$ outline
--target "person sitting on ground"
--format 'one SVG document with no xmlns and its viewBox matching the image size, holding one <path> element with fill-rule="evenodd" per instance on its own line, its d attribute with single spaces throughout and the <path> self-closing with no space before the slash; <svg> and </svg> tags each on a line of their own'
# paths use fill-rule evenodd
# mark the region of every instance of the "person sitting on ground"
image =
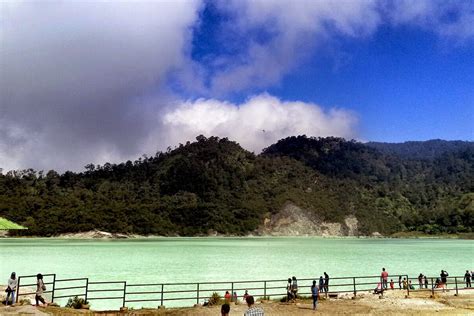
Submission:
<svg viewBox="0 0 474 316">
<path fill-rule="evenodd" d="M 466 272 L 464 276 L 464 280 L 466 283 L 466 287 L 469 288 L 473 285 L 471 285 L 471 280 L 472 276 L 469 271 L 470 270 L 466 270 Z"/>
<path fill-rule="evenodd" d="M 244 316 L 264 316 L 264 310 L 259 307 L 257 307 L 253 306 L 255 302 L 253 296 L 248 296 L 246 300 L 247 304 L 249 308 L 244 314 Z"/>
<path fill-rule="evenodd" d="M 408 285 L 410 290 L 415 290 L 414 284 L 413 286 L 411 281 L 412 280 L 410 280 Z"/>
<path fill-rule="evenodd" d="M 16 273 L 14 272 L 12 272 L 9 281 L 8 279 L 7 287 L 5 291 L 7 292 L 6 303 L 7 306 L 9 303 L 9 298 L 11 294 L 12 300 L 10 304 L 10 305 L 14 305 L 15 303 L 15 295 L 17 284 Z"/>
<path fill-rule="evenodd" d="M 442 286 L 442 284 L 440 278 L 437 278 L 433 287 L 434 288 L 441 288 Z"/>
<path fill-rule="evenodd" d="M 47 305 L 43 297 L 42 298 L 43 293 L 46 289 L 46 287 L 43 281 L 43 277 L 42 274 L 37 274 L 37 286 L 35 296 L 36 306 L 39 306 L 39 302 L 40 302 L 44 305 L 47 306 Z"/>
<path fill-rule="evenodd" d="M 383 287 L 382 283 L 380 282 L 379 282 L 374 290 L 374 294 L 379 294 L 383 293 L 384 288 Z"/>
<path fill-rule="evenodd" d="M 291 302 L 289 301 L 293 300 L 292 286 L 291 281 L 292 281 L 291 278 L 288 278 L 288 282 L 286 287 L 287 293 L 287 302 Z"/>
<path fill-rule="evenodd" d="M 297 280 L 295 276 L 293 276 L 292 279 L 292 285 L 291 290 L 293 297 L 294 301 L 295 300 L 297 299 L 297 295 L 298 289 Z"/>
<path fill-rule="evenodd" d="M 393 290 L 394 290 L 394 282 L 392 278 L 390 281 L 390 289 Z"/>
<path fill-rule="evenodd" d="M 230 310 L 230 305 L 226 303 L 221 306 L 221 316 L 229 316 Z"/>
</svg>

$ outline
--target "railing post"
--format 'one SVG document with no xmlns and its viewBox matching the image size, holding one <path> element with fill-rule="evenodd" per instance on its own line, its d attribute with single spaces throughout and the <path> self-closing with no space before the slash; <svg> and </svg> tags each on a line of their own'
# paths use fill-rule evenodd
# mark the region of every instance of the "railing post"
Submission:
<svg viewBox="0 0 474 316">
<path fill-rule="evenodd" d="M 434 289 L 433 278 L 431 278 L 431 283 L 432 295 L 434 298 Z"/>
<path fill-rule="evenodd" d="M 161 306 L 163 306 L 164 294 L 164 284 L 162 284 L 161 287 Z"/>
<path fill-rule="evenodd" d="M 455 282 L 456 292 L 455 296 L 458 296 L 458 288 L 457 277 L 455 277 Z"/>
<path fill-rule="evenodd" d="M 122 307 L 125 307 L 126 295 L 126 286 L 127 282 L 125 280 L 123 283 L 124 288 L 123 286 L 123 302 Z"/>
<path fill-rule="evenodd" d="M 410 276 L 406 275 L 407 285 L 407 296 L 411 295 L 410 294 L 410 286 L 409 277 Z"/>
<path fill-rule="evenodd" d="M 356 295 L 356 280 L 354 276 L 353 278 L 353 284 L 354 298 Z"/>
<path fill-rule="evenodd" d="M 266 287 L 267 282 L 265 280 L 264 283 L 264 300 L 268 299 L 266 297 L 266 291 L 267 285 Z"/>
<path fill-rule="evenodd" d="M 89 284 L 88 278 L 86 278 L 86 282 L 85 293 L 85 300 L 87 303 L 88 291 L 88 282 Z"/>
<path fill-rule="evenodd" d="M 20 283 L 21 277 L 18 277 L 17 289 L 16 298 L 16 302 L 14 303 L 18 303 L 20 292 Z"/>
<path fill-rule="evenodd" d="M 54 302 L 55 286 L 56 276 L 56 274 L 53 274 L 53 278 L 52 293 L 52 297 L 51 302 Z"/>
<path fill-rule="evenodd" d="M 199 304 L 199 292 L 200 286 L 198 282 L 197 284 L 197 292 L 196 301 L 197 299 L 196 304 Z"/>
</svg>

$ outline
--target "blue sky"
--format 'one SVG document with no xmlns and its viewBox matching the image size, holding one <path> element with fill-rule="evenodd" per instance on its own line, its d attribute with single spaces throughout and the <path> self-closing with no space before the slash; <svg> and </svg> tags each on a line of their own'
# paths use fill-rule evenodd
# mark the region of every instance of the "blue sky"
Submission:
<svg viewBox="0 0 474 316">
<path fill-rule="evenodd" d="M 67 170 L 82 170 L 87 163 L 121 162 L 194 140 L 197 135 L 227 137 L 255 153 L 284 137 L 304 134 L 317 137 L 335 136 L 366 141 L 398 142 L 439 138 L 451 140 L 474 140 L 474 0 L 243 0 L 213 1 L 208 0 L 96 2 L 55 0 L 48 2 L 6 0 L 0 6 L 2 45 L 0 52 L 0 170 L 25 168 Z"/>
<path fill-rule="evenodd" d="M 236 103 L 242 102 L 251 95 L 266 92 L 284 100 L 296 100 L 314 103 L 327 107 L 339 107 L 354 111 L 359 119 L 359 139 L 390 142 L 401 142 L 409 140 L 424 140 L 436 138 L 474 140 L 474 42 L 472 38 L 458 42 L 449 37 L 441 37 L 433 31 L 411 25 L 383 25 L 369 36 L 358 38 L 338 36 L 333 40 L 326 42 L 327 47 L 319 47 L 277 82 L 264 87 L 249 87 L 243 90 L 229 93 L 226 98 Z M 246 45 L 247 38 L 241 34 L 223 34 L 228 30 L 221 31 L 232 18 L 232 14 L 221 13 L 211 1 L 202 12 L 200 24 L 194 30 L 192 58 L 204 64 L 211 62 L 218 55 L 239 55 L 240 47 Z M 264 43 L 266 38 L 271 37 L 271 30 L 261 27 L 252 29 L 252 36 Z M 452 16 L 443 18 L 456 22 L 457 14 L 451 11 Z"/>
</svg>

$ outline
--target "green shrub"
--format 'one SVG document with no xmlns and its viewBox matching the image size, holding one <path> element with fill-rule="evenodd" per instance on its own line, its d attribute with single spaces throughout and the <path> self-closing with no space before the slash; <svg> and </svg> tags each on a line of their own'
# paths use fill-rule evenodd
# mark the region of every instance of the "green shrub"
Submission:
<svg viewBox="0 0 474 316">
<path fill-rule="evenodd" d="M 69 299 L 66 305 L 67 308 L 81 309 L 83 305 L 88 305 L 89 303 L 84 299 L 77 296 L 73 297 L 75 298 L 69 298 Z"/>
</svg>

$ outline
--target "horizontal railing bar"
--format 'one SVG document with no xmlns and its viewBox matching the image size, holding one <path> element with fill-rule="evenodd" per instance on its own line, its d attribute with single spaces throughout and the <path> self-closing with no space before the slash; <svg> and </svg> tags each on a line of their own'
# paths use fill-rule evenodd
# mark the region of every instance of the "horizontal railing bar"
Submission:
<svg viewBox="0 0 474 316">
<path fill-rule="evenodd" d="M 113 284 L 122 283 L 126 283 L 126 281 L 97 281 L 99 282 L 95 281 L 97 282 L 88 282 L 89 285 L 94 284 Z"/>
<path fill-rule="evenodd" d="M 35 292 L 30 292 L 28 293 L 19 293 L 18 296 L 28 295 L 32 295 L 37 293 Z M 43 291 L 43 295 L 44 294 L 52 293 L 52 291 Z"/>
<path fill-rule="evenodd" d="M 159 283 L 161 284 L 127 284 L 127 287 L 140 287 L 144 286 L 142 287 L 149 286 L 160 286 L 163 284 Z M 194 285 L 196 284 L 195 282 Z"/>
<path fill-rule="evenodd" d="M 23 275 L 19 277 L 23 278 L 30 278 L 35 277 L 36 279 L 37 275 L 36 274 L 34 275 L 28 275 L 25 276 Z M 48 276 L 53 276 L 56 274 L 42 274 L 43 277 Z"/>
<path fill-rule="evenodd" d="M 68 287 L 60 288 L 55 288 L 55 291 L 62 290 L 76 289 L 81 288 L 86 288 L 86 286 L 76 286 L 72 287 Z"/>
<path fill-rule="evenodd" d="M 71 298 L 75 296 L 85 296 L 85 294 L 83 293 L 79 294 L 73 294 L 69 295 L 57 296 L 55 295 L 54 297 L 55 299 L 60 298 L 69 298 L 67 297 Z"/>
<path fill-rule="evenodd" d="M 119 291 L 123 292 L 125 290 L 123 289 L 97 289 L 93 290 L 88 290 L 88 292 L 114 292 Z"/>
<path fill-rule="evenodd" d="M 88 279 L 86 278 L 73 278 L 71 279 L 57 279 L 54 281 L 59 282 L 74 281 L 84 280 L 84 281 Z"/>
<path fill-rule="evenodd" d="M 33 286 L 37 286 L 37 283 L 33 283 L 35 284 L 21 284 L 21 287 Z M 52 285 L 53 283 L 54 282 L 50 282 L 46 283 L 42 283 L 45 285 Z"/>
<path fill-rule="evenodd" d="M 92 300 L 105 299 L 103 300 L 110 299 L 123 299 L 123 295 L 122 297 L 93 297 L 95 298 L 88 297 L 87 300 Z"/>
</svg>

